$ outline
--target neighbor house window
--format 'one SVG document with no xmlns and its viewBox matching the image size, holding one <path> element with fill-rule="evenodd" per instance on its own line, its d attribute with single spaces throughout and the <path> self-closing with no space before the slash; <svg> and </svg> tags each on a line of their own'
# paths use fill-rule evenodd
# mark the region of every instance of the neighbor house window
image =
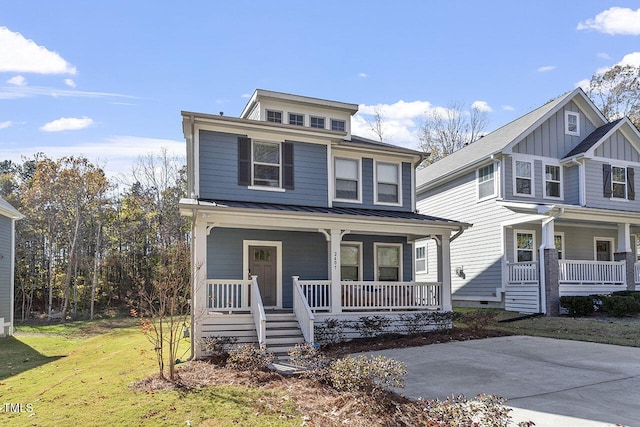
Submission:
<svg viewBox="0 0 640 427">
<path fill-rule="evenodd" d="M 375 244 L 377 274 L 376 275 L 376 280 L 381 281 L 401 281 L 401 251 L 402 253 L 401 245 L 383 244 Z"/>
<path fill-rule="evenodd" d="M 495 195 L 495 185 L 494 164 L 491 164 L 484 167 L 478 169 L 477 173 L 478 193 L 478 199 L 481 200 L 491 197 Z"/>
<path fill-rule="evenodd" d="M 359 161 L 354 159 L 335 158 L 335 198 L 337 199 L 358 201 L 360 197 L 359 192 L 359 178 L 360 174 L 359 169 Z"/>
<path fill-rule="evenodd" d="M 341 280 L 357 281 L 361 280 L 361 244 L 341 244 L 341 254 L 340 258 L 341 262 Z"/>
<path fill-rule="evenodd" d="M 385 163 L 381 162 L 376 162 L 376 201 L 380 203 L 387 203 L 396 204 L 400 203 L 399 192 L 399 187 L 400 178 L 399 174 L 400 168 L 398 164 Z"/>
<path fill-rule="evenodd" d="M 304 126 L 304 115 L 302 114 L 293 113 L 289 113 L 289 124 L 291 125 Z"/>
<path fill-rule="evenodd" d="M 415 272 L 418 273 L 423 272 L 427 272 L 427 255 L 426 246 L 417 246 L 415 249 Z"/>
<path fill-rule="evenodd" d="M 535 260 L 535 240 L 533 232 L 527 231 L 515 231 L 516 261 L 519 262 L 530 262 Z"/>
<path fill-rule="evenodd" d="M 565 133 L 568 135 L 579 136 L 580 132 L 579 125 L 579 113 L 575 112 L 567 111 L 565 114 Z"/>
<path fill-rule="evenodd" d="M 603 164 L 603 183 L 604 197 L 622 199 L 635 200 L 635 177 L 634 168 L 628 167 L 613 166 L 609 164 Z"/>
<path fill-rule="evenodd" d="M 325 118 L 321 117 L 317 117 L 311 116 L 310 119 L 310 127 L 315 128 L 324 129 L 325 127 Z"/>
<path fill-rule="evenodd" d="M 280 187 L 280 144 L 276 143 L 253 141 L 253 155 L 252 159 L 253 169 L 253 185 L 259 186 Z"/>
<path fill-rule="evenodd" d="M 555 248 L 557 251 L 558 255 L 558 259 L 564 259 L 564 234 L 562 233 L 558 233 L 554 235 L 554 244 Z"/>
<path fill-rule="evenodd" d="M 344 132 L 345 130 L 345 122 L 346 121 L 342 120 L 331 119 L 331 130 L 333 131 L 337 131 Z"/>
<path fill-rule="evenodd" d="M 561 189 L 562 189 L 561 182 L 561 171 L 560 166 L 554 165 L 545 165 L 545 173 L 544 177 L 545 185 L 545 197 L 561 198 L 562 194 Z"/>
<path fill-rule="evenodd" d="M 533 196 L 533 161 L 527 161 L 515 160 L 515 195 L 522 195 Z"/>
<path fill-rule="evenodd" d="M 621 198 L 625 199 L 627 194 L 626 189 L 626 168 L 613 166 L 612 168 L 612 198 Z"/>
<path fill-rule="evenodd" d="M 282 112 L 278 111 L 268 110 L 266 112 L 268 122 L 278 123 L 282 123 Z"/>
</svg>

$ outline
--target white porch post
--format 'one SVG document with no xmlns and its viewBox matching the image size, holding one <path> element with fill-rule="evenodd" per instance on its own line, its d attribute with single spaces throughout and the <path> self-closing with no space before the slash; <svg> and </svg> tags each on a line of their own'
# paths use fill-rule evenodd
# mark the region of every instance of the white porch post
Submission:
<svg viewBox="0 0 640 427">
<path fill-rule="evenodd" d="M 331 282 L 331 313 L 342 313 L 341 286 L 340 280 L 341 276 L 340 265 L 340 259 L 341 255 L 340 250 L 340 246 L 343 235 L 339 229 L 331 229 L 329 234 L 330 246 L 330 258 L 331 272 L 330 276 Z"/>
<path fill-rule="evenodd" d="M 192 329 L 191 333 L 192 341 L 192 351 L 198 352 L 195 343 L 202 338 L 202 332 L 200 327 L 197 326 L 200 324 L 199 318 L 207 313 L 208 306 L 206 285 L 207 273 L 207 258 L 206 253 L 208 229 L 205 214 L 196 214 L 193 217 L 192 260 L 192 312 Z M 201 354 L 196 354 L 197 358 Z"/>
<path fill-rule="evenodd" d="M 630 223 L 623 223 L 617 225 L 618 233 L 618 246 L 616 252 L 620 253 L 627 252 L 632 252 L 631 245 Z"/>
<path fill-rule="evenodd" d="M 438 273 L 440 282 L 442 283 L 441 294 L 442 301 L 441 302 L 443 311 L 452 311 L 452 297 L 451 274 L 450 242 L 450 234 L 442 234 L 439 244 L 440 250 L 440 257 L 439 268 L 441 267 Z"/>
</svg>

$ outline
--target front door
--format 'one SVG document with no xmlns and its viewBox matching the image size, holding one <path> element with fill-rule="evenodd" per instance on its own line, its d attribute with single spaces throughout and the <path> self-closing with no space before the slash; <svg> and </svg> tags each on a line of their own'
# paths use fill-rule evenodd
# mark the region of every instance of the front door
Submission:
<svg viewBox="0 0 640 427">
<path fill-rule="evenodd" d="M 595 239 L 595 251 L 596 261 L 613 261 L 612 252 L 612 240 L 606 239 L 608 240 L 602 239 Z"/>
<path fill-rule="evenodd" d="M 276 258 L 277 252 L 276 247 L 268 246 L 249 246 L 249 274 L 257 276 L 259 288 L 264 306 L 269 307 L 275 307 L 277 304 L 277 262 Z"/>
</svg>

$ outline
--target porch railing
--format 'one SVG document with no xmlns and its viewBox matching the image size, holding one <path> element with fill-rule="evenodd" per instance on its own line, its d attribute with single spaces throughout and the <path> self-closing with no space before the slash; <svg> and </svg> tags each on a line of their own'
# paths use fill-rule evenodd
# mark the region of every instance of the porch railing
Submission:
<svg viewBox="0 0 640 427">
<path fill-rule="evenodd" d="M 331 284 L 331 280 L 298 280 L 298 283 L 305 298 L 312 311 L 330 311 L 331 307 L 330 290 Z"/>
<path fill-rule="evenodd" d="M 303 335 L 306 343 L 314 343 L 314 322 L 315 318 L 308 303 L 308 301 L 304 294 L 299 282 L 298 276 L 293 276 L 293 310 Z"/>
<path fill-rule="evenodd" d="M 537 283 L 539 279 L 538 270 L 538 261 L 532 261 L 530 262 L 523 262 L 509 263 L 507 264 L 508 274 L 508 281 L 510 284 L 514 284 Z"/>
<path fill-rule="evenodd" d="M 259 289 L 257 280 L 257 276 L 252 276 L 251 285 L 251 297 L 253 302 L 250 306 L 256 328 L 258 339 L 258 343 L 263 348 L 266 344 L 266 316 Z"/>
<path fill-rule="evenodd" d="M 248 311 L 250 308 L 249 297 L 249 293 L 252 282 L 251 280 L 216 280 L 206 280 L 207 298 L 207 307 L 214 310 L 237 311 Z"/>
<path fill-rule="evenodd" d="M 626 285 L 625 261 L 592 261 L 570 260 L 559 260 L 559 283 L 567 283 L 591 285 L 596 284 L 613 284 Z"/>
<path fill-rule="evenodd" d="M 385 282 L 351 281 L 342 281 L 341 285 L 343 310 L 362 310 L 381 309 L 385 310 L 425 308 L 438 309 L 442 307 L 441 290 L 441 283 L 437 282 Z"/>
</svg>

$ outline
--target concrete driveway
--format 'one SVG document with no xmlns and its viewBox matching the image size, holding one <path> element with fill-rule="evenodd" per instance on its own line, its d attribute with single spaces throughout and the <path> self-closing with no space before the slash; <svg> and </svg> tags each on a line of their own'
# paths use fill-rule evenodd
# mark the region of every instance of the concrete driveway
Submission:
<svg viewBox="0 0 640 427">
<path fill-rule="evenodd" d="M 613 425 L 640 426 L 640 348 L 636 348 L 526 336 L 503 337 L 398 349 L 392 349 L 369 353 L 383 355 L 406 363 L 408 370 L 406 385 L 400 392 L 409 397 L 441 398 L 462 393 L 469 397 L 482 393 L 497 395 L 508 399 L 507 406 L 511 407 L 514 421 L 531 420 L 538 426 L 602 426 Z"/>
</svg>

